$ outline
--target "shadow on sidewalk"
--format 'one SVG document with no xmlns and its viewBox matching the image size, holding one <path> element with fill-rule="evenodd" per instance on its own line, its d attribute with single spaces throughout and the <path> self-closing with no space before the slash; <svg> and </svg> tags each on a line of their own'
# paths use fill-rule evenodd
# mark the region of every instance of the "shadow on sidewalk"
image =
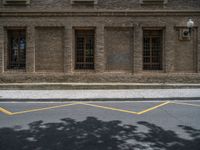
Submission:
<svg viewBox="0 0 200 150">
<path fill-rule="evenodd" d="M 101 121 L 96 118 L 92 117 L 88 117 L 86 120 L 78 122 L 72 119 L 68 118 L 62 119 L 61 122 L 55 123 L 44 123 L 43 121 L 39 121 L 29 124 L 29 129 L 0 128 L 0 150 L 199 150 L 200 144 L 200 131 L 188 126 L 184 126 L 180 125 L 179 127 L 186 132 L 191 139 L 190 140 L 179 137 L 175 132 L 170 130 L 166 130 L 154 124 L 146 122 L 139 122 L 135 125 L 123 125 L 121 121 Z M 137 127 L 142 126 L 148 129 L 147 132 L 139 131 Z"/>
</svg>

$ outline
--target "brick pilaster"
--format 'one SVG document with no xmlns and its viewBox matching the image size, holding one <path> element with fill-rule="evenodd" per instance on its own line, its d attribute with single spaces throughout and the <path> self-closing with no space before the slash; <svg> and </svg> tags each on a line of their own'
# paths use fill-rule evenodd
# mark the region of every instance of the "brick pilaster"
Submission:
<svg viewBox="0 0 200 150">
<path fill-rule="evenodd" d="M 4 71 L 4 27 L 2 26 L 0 26 L 0 73 L 3 73 Z"/>
<path fill-rule="evenodd" d="M 136 73 L 142 72 L 143 68 L 142 70 L 143 66 L 141 65 L 143 65 L 142 60 L 143 60 L 142 56 L 143 46 L 142 47 L 143 34 L 142 34 L 143 32 L 141 27 L 139 26 L 135 26 L 134 31 L 134 43 L 133 58 L 133 72 Z"/>
<path fill-rule="evenodd" d="M 0 73 L 3 73 L 4 69 L 4 30 L 3 26 L 0 26 Z"/>
<path fill-rule="evenodd" d="M 175 42 L 178 35 L 175 35 L 178 33 L 174 30 L 176 29 L 172 26 L 169 25 L 167 26 L 166 27 L 164 47 L 164 56 L 163 61 L 164 65 L 162 66 L 165 68 L 163 68 L 166 73 L 174 72 L 175 66 Z"/>
<path fill-rule="evenodd" d="M 105 60 L 106 62 L 105 57 L 104 42 L 104 26 L 98 26 L 96 30 L 96 42 L 95 57 L 95 69 L 96 71 L 101 73 L 105 71 L 105 62 L 106 64 Z"/>
<path fill-rule="evenodd" d="M 64 72 L 67 73 L 72 73 L 73 67 L 73 30 L 71 26 L 67 26 L 66 28 L 65 26 L 64 43 Z"/>
<path fill-rule="evenodd" d="M 28 26 L 27 29 L 27 40 L 26 55 L 26 72 L 30 73 L 34 73 L 35 71 L 35 27 L 33 26 Z"/>
<path fill-rule="evenodd" d="M 198 26 L 197 31 L 197 72 L 200 73 L 200 26 Z"/>
</svg>

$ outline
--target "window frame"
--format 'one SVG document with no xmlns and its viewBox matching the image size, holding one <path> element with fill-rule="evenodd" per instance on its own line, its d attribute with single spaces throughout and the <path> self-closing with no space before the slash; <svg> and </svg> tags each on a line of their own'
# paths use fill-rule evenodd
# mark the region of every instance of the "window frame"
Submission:
<svg viewBox="0 0 200 150">
<path fill-rule="evenodd" d="M 27 56 L 26 58 L 27 48 L 27 35 L 26 28 L 7 28 L 6 33 L 7 37 L 6 35 L 6 42 L 7 40 L 6 45 L 6 66 L 5 66 L 7 70 L 26 70 L 26 62 Z M 18 44 L 20 44 L 19 41 L 20 40 L 19 36 L 20 32 L 23 32 L 24 36 L 25 43 L 23 44 L 25 44 L 24 53 L 24 59 L 23 64 L 20 64 L 20 61 L 19 61 L 15 64 L 19 66 L 12 66 L 11 57 L 12 57 L 11 52 L 12 54 L 11 50 L 12 49 L 11 40 L 11 32 L 16 32 L 18 35 Z M 18 45 L 18 50 L 17 48 L 18 53 L 18 57 L 20 57 L 19 50 L 20 52 L 20 45 Z M 25 66 L 20 66 L 20 65 L 24 65 Z"/>
<path fill-rule="evenodd" d="M 91 27 L 92 28 L 74 28 L 74 45 L 73 43 L 74 47 L 74 70 L 77 71 L 94 71 L 95 69 L 95 58 L 96 54 L 95 56 L 96 51 L 95 53 L 96 49 L 96 35 L 95 28 Z M 89 68 L 85 67 L 87 68 L 79 68 L 75 65 L 77 65 L 77 63 L 81 63 L 82 62 L 78 62 L 77 59 L 77 32 L 86 32 L 84 33 L 91 32 L 89 31 L 93 32 L 93 61 L 92 63 L 93 67 Z M 86 63 L 90 63 L 86 61 L 85 49 L 86 47 L 84 46 L 84 59 L 83 65 L 88 64 Z M 84 40 L 84 45 L 85 45 L 86 44 Z M 86 38 L 86 35 L 85 36 Z"/>
<path fill-rule="evenodd" d="M 161 28 L 144 28 L 143 31 L 142 46 L 142 70 L 144 71 L 148 71 L 157 72 L 164 71 L 164 30 Z M 144 62 L 144 52 L 145 42 L 144 44 L 145 36 L 145 31 L 150 32 L 160 32 L 161 36 L 160 34 L 160 43 L 161 41 L 160 45 L 161 43 L 160 49 L 161 47 L 160 51 L 161 50 L 158 59 L 159 57 L 159 61 L 160 60 L 158 64 L 159 64 L 159 68 L 157 69 L 153 69 L 152 64 L 153 66 L 153 62 L 152 61 L 149 63 L 150 67 L 149 69 L 145 69 Z M 150 46 L 150 53 L 152 53 L 152 47 L 151 48 Z M 150 58 L 151 61 L 153 57 L 152 56 L 152 55 L 149 56 Z M 157 36 L 149 36 L 152 37 L 159 37 Z M 152 46 L 152 44 L 151 42 L 150 45 L 151 47 Z M 151 40 L 150 42 L 152 41 L 152 38 Z M 148 64 L 147 62 L 146 64 Z"/>
<path fill-rule="evenodd" d="M 3 5 L 6 6 L 25 6 L 30 5 L 31 1 L 32 0 L 3 0 Z"/>
<path fill-rule="evenodd" d="M 168 0 L 140 0 L 140 4 L 143 5 L 166 5 L 168 2 Z"/>
<path fill-rule="evenodd" d="M 98 0 L 71 0 L 70 3 L 71 1 L 71 5 L 97 5 L 98 4 Z"/>
</svg>

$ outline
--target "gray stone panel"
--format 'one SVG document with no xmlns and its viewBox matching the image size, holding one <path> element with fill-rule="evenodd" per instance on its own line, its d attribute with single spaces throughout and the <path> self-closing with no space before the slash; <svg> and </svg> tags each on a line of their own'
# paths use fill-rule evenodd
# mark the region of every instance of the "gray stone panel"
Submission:
<svg viewBox="0 0 200 150">
<path fill-rule="evenodd" d="M 63 72 L 64 70 L 64 65 L 63 38 L 63 33 L 64 29 L 63 28 L 55 27 L 38 27 L 40 28 L 36 28 L 36 51 L 35 55 L 36 68 L 36 72 L 50 72 L 48 71 L 55 72 Z"/>
<path fill-rule="evenodd" d="M 175 49 L 175 71 L 178 72 L 196 72 L 196 54 L 197 50 L 196 49 L 196 44 L 198 44 L 194 41 L 196 41 L 196 31 L 195 29 L 191 36 L 191 39 L 189 40 L 180 40 L 177 35 Z M 177 34 L 178 36 L 179 31 L 180 33 L 181 28 L 178 28 L 177 30 Z"/>
<path fill-rule="evenodd" d="M 106 64 L 107 68 L 105 68 L 109 71 L 131 71 L 132 69 L 132 55 L 133 51 L 132 46 L 133 41 L 132 38 L 133 37 L 131 28 L 113 27 L 115 28 L 111 27 L 109 28 L 105 28 L 105 41 L 106 59 Z"/>
</svg>

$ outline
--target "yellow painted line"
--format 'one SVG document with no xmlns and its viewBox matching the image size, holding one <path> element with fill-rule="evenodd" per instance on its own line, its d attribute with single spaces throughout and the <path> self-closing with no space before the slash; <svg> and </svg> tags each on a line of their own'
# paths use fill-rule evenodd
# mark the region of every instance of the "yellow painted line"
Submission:
<svg viewBox="0 0 200 150">
<path fill-rule="evenodd" d="M 163 103 L 150 108 L 143 111 L 138 112 L 137 114 L 140 115 L 148 112 L 156 109 L 165 105 L 169 104 L 171 102 L 168 101 Z"/>
<path fill-rule="evenodd" d="M 100 108 L 104 109 L 117 111 L 127 113 L 133 114 L 137 114 L 137 112 L 125 110 L 112 107 L 110 107 L 98 105 L 86 103 L 80 103 L 83 105 L 92 106 L 93 107 Z"/>
<path fill-rule="evenodd" d="M 13 115 L 13 113 L 1 107 L 0 108 L 0 112 L 2 112 L 8 115 Z"/>
<path fill-rule="evenodd" d="M 48 107 L 42 108 L 33 109 L 17 112 L 11 112 L 5 109 L 1 108 L 0 111 L 8 115 L 16 115 L 32 112 L 34 112 L 46 110 L 57 108 L 65 107 L 80 104 L 78 103 L 71 103 L 69 104 L 61 105 Z"/>
<path fill-rule="evenodd" d="M 87 103 L 82 103 L 80 104 L 85 105 L 99 108 L 111 110 L 122 112 L 127 113 L 139 115 L 143 114 L 158 108 L 168 104 L 171 102 L 168 101 L 166 102 L 165 102 L 161 104 L 155 106 L 139 112 L 130 111 L 128 110 L 120 109 L 112 107 L 103 106 L 94 104 L 90 104 L 88 103 L 86 104 Z"/>
<path fill-rule="evenodd" d="M 42 111 L 51 109 L 64 107 L 71 106 L 79 104 L 90 106 L 103 109 L 111 110 L 121 112 L 132 114 L 139 115 L 143 114 L 158 108 L 168 104 L 172 102 L 166 101 L 168 102 L 165 102 L 156 106 L 149 108 L 143 111 L 138 112 L 126 110 L 117 108 L 104 106 L 93 104 L 86 103 L 80 102 L 76 102 L 68 104 L 55 106 L 48 107 L 42 108 L 32 109 L 23 111 L 15 112 L 11 112 L 1 107 L 0 108 L 0 112 L 2 112 L 8 115 L 16 115 L 32 112 Z"/>
<path fill-rule="evenodd" d="M 200 107 L 200 105 L 196 104 L 193 104 L 181 102 L 172 102 L 170 103 L 176 104 L 189 106 Z"/>
<path fill-rule="evenodd" d="M 46 110 L 57 108 L 60 108 L 70 106 L 80 104 L 78 103 L 72 103 L 68 104 L 56 106 L 49 107 L 36 109 L 26 110 L 27 111 L 14 112 L 13 115 L 24 114 L 25 113 L 34 112 Z"/>
</svg>

